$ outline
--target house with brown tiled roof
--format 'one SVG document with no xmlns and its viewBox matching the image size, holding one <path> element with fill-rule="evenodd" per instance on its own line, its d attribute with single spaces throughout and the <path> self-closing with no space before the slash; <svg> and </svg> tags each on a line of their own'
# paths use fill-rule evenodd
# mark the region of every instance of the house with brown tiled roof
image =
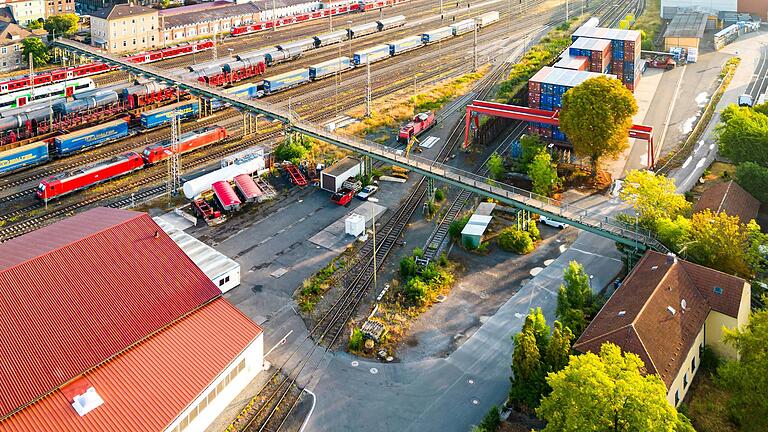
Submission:
<svg viewBox="0 0 768 432">
<path fill-rule="evenodd" d="M 760 202 L 733 180 L 715 185 L 704 191 L 694 207 L 694 211 L 697 212 L 708 209 L 715 213 L 723 212 L 731 216 L 738 216 L 742 223 L 746 223 L 756 218 L 760 207 Z"/>
<path fill-rule="evenodd" d="M 47 34 L 44 30 L 28 30 L 13 23 L 0 20 L 0 72 L 4 72 L 17 70 L 27 66 L 26 60 L 22 55 L 22 44 L 23 40 L 29 37 L 36 37 L 41 38 Z"/>
<path fill-rule="evenodd" d="M 649 250 L 607 302 L 574 345 L 574 350 L 583 353 L 598 352 L 604 342 L 616 343 L 623 351 L 635 353 L 643 360 L 647 373 L 659 375 L 666 385 L 668 402 L 676 406 L 683 399 L 700 364 L 700 354 L 706 344 L 722 357 L 735 358 L 738 354 L 733 347 L 724 343 L 722 339 L 724 328 L 735 328 L 746 325 L 750 308 L 750 286 L 744 279 Z"/>
</svg>

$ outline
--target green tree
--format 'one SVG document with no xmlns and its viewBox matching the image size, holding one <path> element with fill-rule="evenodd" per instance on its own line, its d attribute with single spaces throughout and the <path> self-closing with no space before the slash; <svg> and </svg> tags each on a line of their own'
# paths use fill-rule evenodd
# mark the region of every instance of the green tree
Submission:
<svg viewBox="0 0 768 432">
<path fill-rule="evenodd" d="M 753 245 L 748 225 L 741 224 L 738 217 L 730 216 L 723 212 L 716 214 L 707 209 L 692 215 L 690 227 L 690 240 L 687 245 L 686 256 L 698 263 L 726 273 L 748 278 L 754 275 L 756 270 L 753 266 L 754 262 L 761 263 L 760 257 L 752 256 L 756 249 Z"/>
<path fill-rule="evenodd" d="M 558 371 L 563 369 L 568 363 L 574 335 L 568 327 L 564 327 L 560 321 L 555 321 L 553 330 L 547 347 L 545 361 L 549 371 Z"/>
<path fill-rule="evenodd" d="M 429 294 L 429 286 L 424 281 L 417 277 L 411 277 L 405 285 L 404 290 L 407 299 L 416 305 L 422 305 L 426 301 Z"/>
<path fill-rule="evenodd" d="M 406 256 L 401 259 L 399 264 L 400 268 L 400 274 L 404 281 L 408 280 L 412 277 L 416 275 L 416 269 L 417 269 L 415 261 L 412 256 Z"/>
<path fill-rule="evenodd" d="M 718 368 L 719 382 L 731 391 L 731 397 L 727 404 L 732 417 L 741 425 L 741 430 L 749 432 L 768 431 L 768 383 L 768 338 L 768 309 L 762 309 L 752 313 L 746 326 L 741 329 L 725 330 L 724 340 L 736 348 L 740 359 L 726 362 Z"/>
<path fill-rule="evenodd" d="M 457 240 L 461 237 L 461 233 L 470 219 L 470 215 L 465 215 L 453 221 L 449 226 L 449 234 L 452 239 Z"/>
<path fill-rule="evenodd" d="M 590 316 L 593 312 L 594 296 L 591 290 L 589 278 L 584 270 L 582 265 L 575 261 L 571 261 L 563 273 L 564 283 L 560 286 L 557 299 L 556 315 L 566 328 L 570 329 L 575 335 L 581 335 L 586 327 Z"/>
<path fill-rule="evenodd" d="M 501 423 L 501 419 L 499 409 L 495 404 L 483 418 L 480 424 L 476 426 L 471 430 L 474 432 L 494 432 L 500 427 Z"/>
<path fill-rule="evenodd" d="M 44 28 L 51 36 L 61 37 L 62 36 L 69 36 L 77 32 L 79 19 L 77 15 L 73 14 L 62 14 L 60 15 L 55 15 L 50 17 L 45 21 Z"/>
<path fill-rule="evenodd" d="M 536 155 L 546 150 L 546 145 L 538 135 L 524 135 L 520 138 L 521 152 L 521 157 L 519 162 L 523 172 L 527 172 L 529 164 L 533 161 Z"/>
<path fill-rule="evenodd" d="M 581 84 L 567 91 L 562 98 L 562 109 L 559 116 L 561 128 L 573 145 L 577 155 L 591 158 L 592 174 L 596 176 L 600 160 L 606 157 L 616 157 L 628 147 L 628 132 L 632 125 L 632 118 L 638 109 L 633 94 L 617 79 L 601 76 L 586 80 Z"/>
<path fill-rule="evenodd" d="M 43 22 L 42 22 L 38 20 L 34 20 L 29 23 L 27 27 L 31 30 L 40 29 L 44 28 L 43 27 Z"/>
<path fill-rule="evenodd" d="M 489 158 L 486 164 L 489 171 L 490 177 L 495 180 L 500 180 L 504 178 L 505 172 L 504 162 L 502 157 L 498 153 L 494 152 Z"/>
<path fill-rule="evenodd" d="M 537 340 L 537 333 L 548 339 L 549 331 L 545 335 L 541 335 L 542 329 L 538 329 L 540 310 L 536 311 L 532 309 L 526 319 L 521 331 L 513 337 L 514 345 L 511 383 L 509 399 L 513 405 L 519 407 L 526 406 L 532 408 L 538 406 L 540 398 L 546 389 L 545 375 L 546 371 L 542 359 L 542 351 Z"/>
<path fill-rule="evenodd" d="M 666 387 L 658 375 L 644 375 L 644 364 L 637 355 L 630 353 L 622 354 L 618 346 L 606 342 L 601 348 L 599 355 L 591 353 L 570 357 L 569 363 L 563 370 L 549 374 L 546 380 L 552 390 L 548 396 L 544 397 L 536 411 L 537 415 L 548 423 L 543 432 L 609 431 L 622 432 L 660 431 L 675 432 L 680 424 L 677 412 L 666 400 Z"/>
<path fill-rule="evenodd" d="M 768 202 L 768 168 L 753 162 L 745 162 L 740 164 L 736 167 L 735 176 L 737 183 L 756 198 L 762 202 Z"/>
<path fill-rule="evenodd" d="M 631 170 L 626 176 L 619 194 L 622 200 L 632 205 L 639 218 L 642 225 L 652 229 L 657 220 L 663 217 L 674 218 L 678 215 L 685 215 L 690 210 L 691 205 L 682 194 L 677 193 L 673 179 L 649 171 Z"/>
<path fill-rule="evenodd" d="M 691 220 L 685 217 L 679 215 L 675 218 L 663 217 L 655 221 L 655 225 L 654 230 L 659 241 L 660 241 L 672 250 L 679 252 L 682 247 L 690 241 Z"/>
<path fill-rule="evenodd" d="M 754 162 L 764 167 L 768 166 L 768 116 L 749 108 L 730 105 L 721 113 L 721 122 L 717 127 L 717 133 L 720 153 L 736 163 L 747 162 Z"/>
<path fill-rule="evenodd" d="M 509 227 L 502 230 L 498 237 L 498 244 L 502 249 L 524 255 L 533 251 L 535 247 L 530 233 L 526 231 L 518 230 L 517 227 Z"/>
<path fill-rule="evenodd" d="M 47 45 L 44 44 L 39 38 L 31 37 L 27 37 L 22 42 L 22 54 L 25 60 L 28 60 L 30 54 L 32 55 L 34 66 L 42 66 L 47 64 L 50 60 L 50 56 Z"/>
<path fill-rule="evenodd" d="M 170 0 L 160 0 L 160 5 L 162 9 L 165 9 L 169 7 L 170 5 Z"/>
<path fill-rule="evenodd" d="M 274 153 L 277 161 L 290 161 L 297 165 L 305 155 L 307 151 L 306 147 L 301 143 L 296 140 L 286 140 L 275 147 Z"/>
<path fill-rule="evenodd" d="M 534 157 L 532 162 L 528 166 L 528 175 L 532 181 L 532 191 L 538 194 L 551 197 L 560 184 L 560 180 L 557 174 L 556 165 L 552 163 L 551 156 L 547 151 L 541 151 Z"/>
</svg>

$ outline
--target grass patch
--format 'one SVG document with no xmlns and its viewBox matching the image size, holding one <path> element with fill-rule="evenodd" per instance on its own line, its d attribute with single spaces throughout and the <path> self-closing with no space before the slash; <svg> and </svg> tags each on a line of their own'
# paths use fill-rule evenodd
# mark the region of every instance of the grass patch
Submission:
<svg viewBox="0 0 768 432">
<path fill-rule="evenodd" d="M 354 136 L 364 137 L 383 129 L 396 129 L 405 121 L 413 117 L 416 113 L 429 110 L 436 111 L 453 99 L 468 92 L 475 82 L 484 76 L 490 67 L 486 65 L 478 71 L 440 82 L 431 86 L 423 87 L 421 92 L 406 99 L 404 95 L 410 92 L 411 88 L 390 95 L 375 103 L 378 109 L 373 111 L 370 117 L 365 118 L 360 122 L 346 127 L 345 132 Z M 362 117 L 364 113 L 364 108 L 357 108 L 349 113 L 354 117 Z"/>
<path fill-rule="evenodd" d="M 642 50 L 655 51 L 654 41 L 656 38 L 661 25 L 660 8 L 660 0 L 647 0 L 643 14 L 638 17 L 633 27 L 637 30 L 640 30 L 642 35 Z"/>
<path fill-rule="evenodd" d="M 311 312 L 324 295 L 332 286 L 332 278 L 336 271 L 343 268 L 345 263 L 340 257 L 337 257 L 326 266 L 309 279 L 304 280 L 298 294 L 297 302 L 302 310 L 307 313 Z"/>
<path fill-rule="evenodd" d="M 680 408 L 691 421 L 696 430 L 700 432 L 737 432 L 738 428 L 729 418 L 727 404 L 731 396 L 729 392 L 716 384 L 710 371 L 702 370 L 695 378 L 690 389 L 688 401 Z"/>
</svg>

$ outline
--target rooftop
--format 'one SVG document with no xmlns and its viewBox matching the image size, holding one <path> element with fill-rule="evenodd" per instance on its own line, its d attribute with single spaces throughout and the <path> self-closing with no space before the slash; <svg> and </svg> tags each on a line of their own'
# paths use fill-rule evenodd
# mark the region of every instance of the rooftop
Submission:
<svg viewBox="0 0 768 432">
<path fill-rule="evenodd" d="M 139 5 L 121 4 L 117 4 L 96 10 L 91 16 L 108 20 L 133 16 L 137 16 L 157 13 L 158 10 Z"/>
<path fill-rule="evenodd" d="M 170 28 L 181 27 L 197 23 L 209 22 L 237 16 L 249 15 L 257 13 L 262 10 L 252 2 L 248 2 L 241 4 L 236 4 L 228 3 L 224 5 L 213 4 L 216 6 L 177 14 L 164 15 L 164 26 L 166 29 Z M 210 3 L 205 3 L 205 5 L 210 5 Z"/>
<path fill-rule="evenodd" d="M 616 76 L 606 74 L 584 71 L 565 69 L 560 69 L 548 66 L 543 68 L 532 77 L 529 81 L 563 86 L 566 87 L 574 87 L 591 78 L 599 76 L 605 76 L 614 77 Z"/>
<path fill-rule="evenodd" d="M 585 67 L 585 63 L 589 64 L 589 58 L 584 56 L 572 56 L 566 53 L 567 54 L 562 55 L 560 59 L 554 66 L 555 68 L 577 70 L 581 70 Z"/>
<path fill-rule="evenodd" d="M 149 432 L 161 431 L 174 421 L 180 413 L 218 377 L 261 332 L 260 328 L 225 300 L 218 298 L 168 326 L 106 362 L 92 368 L 62 388 L 58 388 L 26 408 L 0 422 L 0 430 L 7 432 L 52 431 L 65 432 L 118 431 Z M 74 395 L 81 394 L 91 386 L 104 403 L 81 417 L 71 405 Z"/>
<path fill-rule="evenodd" d="M 643 361 L 648 373 L 658 373 L 669 389 L 702 327 L 710 311 L 716 311 L 728 316 L 737 317 L 745 284 L 743 279 L 649 250 L 636 266 L 621 286 L 611 297 L 574 345 L 574 350 L 581 352 L 598 352 L 603 342 L 613 342 L 625 351 L 636 353 Z"/>
<path fill-rule="evenodd" d="M 702 38 L 705 30 L 708 17 L 706 14 L 700 13 L 688 13 L 686 14 L 679 14 L 675 16 L 667 26 L 664 35 L 665 38 L 675 37 L 680 38 Z"/>
<path fill-rule="evenodd" d="M 618 40 L 634 42 L 639 43 L 641 38 L 641 33 L 636 30 L 628 30 L 608 28 L 598 27 L 587 27 L 581 26 L 572 35 L 572 37 L 580 38 L 581 37 L 586 37 L 599 39 Z"/>
<path fill-rule="evenodd" d="M 329 175 L 337 176 L 346 172 L 352 168 L 361 164 L 361 160 L 351 157 L 347 156 L 326 169 L 324 172 Z"/>
<path fill-rule="evenodd" d="M 760 202 L 735 182 L 731 181 L 720 183 L 708 189 L 704 192 L 696 203 L 694 210 L 697 212 L 709 209 L 715 213 L 723 212 L 731 216 L 738 216 L 742 223 L 746 223 L 756 218 L 760 207 Z"/>
<path fill-rule="evenodd" d="M 584 49 L 594 51 L 603 51 L 610 48 L 610 40 L 604 39 L 598 39 L 586 37 L 579 37 L 576 41 L 571 44 L 570 48 L 579 49 Z"/>
<path fill-rule="evenodd" d="M 96 208 L 0 244 L 0 358 L 4 359 L 0 373 L 0 418 L 41 397 L 220 295 L 220 291 L 152 220 L 147 214 L 117 209 Z"/>
</svg>

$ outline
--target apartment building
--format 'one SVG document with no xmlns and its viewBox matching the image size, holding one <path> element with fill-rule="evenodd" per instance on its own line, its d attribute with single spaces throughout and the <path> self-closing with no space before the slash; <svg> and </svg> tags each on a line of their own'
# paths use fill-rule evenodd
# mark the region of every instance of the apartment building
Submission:
<svg viewBox="0 0 768 432">
<path fill-rule="evenodd" d="M 63 14 L 71 13 L 75 13 L 75 4 L 74 0 L 45 0 L 46 5 L 45 12 L 45 18 L 52 16 Z"/>
<path fill-rule="evenodd" d="M 159 40 L 158 11 L 144 6 L 123 4 L 109 6 L 93 13 L 91 20 L 91 34 L 92 44 L 114 54 L 121 53 L 135 52 L 153 49 L 160 45 Z"/>
<path fill-rule="evenodd" d="M 22 0 L 20 1 L 6 1 L 5 3 L 10 7 L 16 23 L 22 26 L 27 26 L 32 21 L 40 20 L 45 18 L 47 0 Z"/>
</svg>

